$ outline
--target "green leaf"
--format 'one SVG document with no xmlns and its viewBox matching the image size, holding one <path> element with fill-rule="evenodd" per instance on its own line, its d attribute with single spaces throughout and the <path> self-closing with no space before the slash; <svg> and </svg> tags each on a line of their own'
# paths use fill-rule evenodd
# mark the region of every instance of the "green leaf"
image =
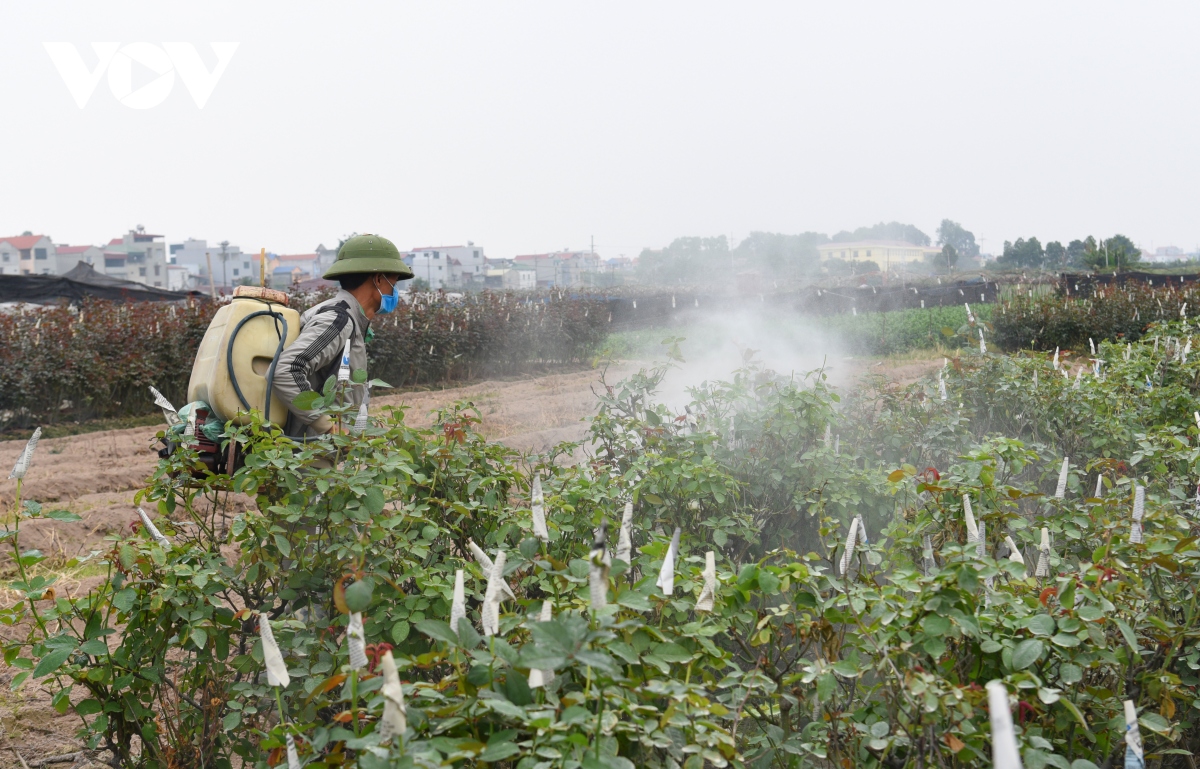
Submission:
<svg viewBox="0 0 1200 769">
<path fill-rule="evenodd" d="M 1047 614 L 1037 614 L 1025 619 L 1024 626 L 1037 636 L 1049 636 L 1054 633 L 1056 626 L 1055 620 Z"/>
<path fill-rule="evenodd" d="M 102 711 L 103 707 L 101 703 L 95 699 L 85 699 L 75 706 L 76 713 L 83 716 L 93 715 Z"/>
<path fill-rule="evenodd" d="M 458 635 L 452 631 L 448 624 L 438 620 L 427 619 L 415 623 L 416 629 L 423 634 L 435 640 L 442 641 L 453 647 L 457 647 L 459 643 Z"/>
<path fill-rule="evenodd" d="M 633 590 L 626 590 L 618 596 L 617 601 L 618 605 L 641 612 L 650 611 L 652 606 L 646 596 Z"/>
<path fill-rule="evenodd" d="M 208 635 L 207 631 L 202 628 L 195 627 L 191 629 L 190 638 L 198 649 L 203 649 L 207 641 Z"/>
<path fill-rule="evenodd" d="M 131 587 L 126 587 L 113 594 L 111 601 L 113 606 L 123 613 L 129 613 L 133 605 L 137 595 L 135 590 Z"/>
<path fill-rule="evenodd" d="M 64 509 L 56 509 L 46 513 L 45 513 L 43 517 L 60 521 L 81 521 L 82 517 L 75 513 Z"/>
<path fill-rule="evenodd" d="M 1083 671 L 1080 666 L 1070 663 L 1062 663 L 1059 669 L 1059 678 L 1063 683 L 1068 684 L 1078 683 L 1083 678 Z"/>
<path fill-rule="evenodd" d="M 53 650 L 40 660 L 32 672 L 35 679 L 48 675 L 58 669 L 73 653 L 73 649 L 65 648 L 61 648 Z"/>
<path fill-rule="evenodd" d="M 1114 622 L 1120 631 L 1123 637 L 1136 656 L 1140 656 L 1140 651 L 1136 636 L 1128 624 L 1124 621 L 1118 618 L 1114 618 Z"/>
<path fill-rule="evenodd" d="M 378 486 L 372 486 L 367 489 L 362 501 L 365 508 L 373 515 L 379 515 L 384 509 L 386 503 L 382 489 Z"/>
<path fill-rule="evenodd" d="M 283 534 L 275 533 L 273 536 L 274 541 L 280 552 L 285 558 L 290 557 L 291 551 L 291 544 Z"/>
<path fill-rule="evenodd" d="M 1044 650 L 1044 645 L 1042 641 L 1035 639 L 1027 639 L 1018 644 L 1013 650 L 1012 659 L 1012 666 L 1014 670 L 1022 670 L 1034 664 L 1040 657 Z"/>
<path fill-rule="evenodd" d="M 222 726 L 225 731 L 230 731 L 236 728 L 241 723 L 241 713 L 237 711 L 231 711 L 225 715 L 222 721 Z"/>
<path fill-rule="evenodd" d="M 305 391 L 295 397 L 292 404 L 297 410 L 305 411 L 314 409 L 317 401 L 322 398 L 321 394 L 313 391 Z"/>
<path fill-rule="evenodd" d="M 925 617 L 922 623 L 923 627 L 925 633 L 931 636 L 939 636 L 947 634 L 949 632 L 951 625 L 950 619 L 944 616 L 931 614 Z"/>
<path fill-rule="evenodd" d="M 781 581 L 777 576 L 765 569 L 760 569 L 758 575 L 758 580 L 759 586 L 763 593 L 767 595 L 773 595 L 779 592 Z"/>
<path fill-rule="evenodd" d="M 488 745 L 483 752 L 477 756 L 477 760 L 489 762 L 493 762 L 502 760 L 518 754 L 520 751 L 519 747 L 513 742 L 501 742 Z"/>
<path fill-rule="evenodd" d="M 351 371 L 351 381 L 356 384 L 364 384 L 368 379 L 368 372 L 364 369 L 359 369 Z"/>
</svg>

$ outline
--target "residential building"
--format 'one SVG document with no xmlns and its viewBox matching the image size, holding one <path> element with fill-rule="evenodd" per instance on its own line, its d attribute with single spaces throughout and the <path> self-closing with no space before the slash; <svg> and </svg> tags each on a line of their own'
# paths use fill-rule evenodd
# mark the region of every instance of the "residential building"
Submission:
<svg viewBox="0 0 1200 769">
<path fill-rule="evenodd" d="M 103 250 L 96 246 L 87 245 L 83 246 L 56 245 L 56 269 L 55 274 L 61 275 L 65 274 L 75 267 L 79 262 L 83 262 L 93 267 L 99 272 L 103 273 Z"/>
<path fill-rule="evenodd" d="M 162 241 L 163 236 L 146 233 L 143 226 L 139 225 L 121 237 L 112 239 L 105 248 L 105 273 L 153 287 L 165 289 L 167 284 L 166 266 L 168 265 L 166 244 Z M 110 262 L 115 270 L 119 269 L 121 274 L 110 272 Z"/>
<path fill-rule="evenodd" d="M 308 274 L 299 266 L 287 264 L 283 264 L 272 269 L 270 273 L 270 287 L 276 289 L 285 290 L 289 289 L 294 285 L 309 278 Z"/>
<path fill-rule="evenodd" d="M 534 266 L 527 264 L 522 264 L 511 266 L 486 269 L 484 285 L 489 288 L 504 290 L 518 290 L 535 288 L 535 278 L 536 272 Z"/>
<path fill-rule="evenodd" d="M 0 238 L 0 274 L 35 275 L 44 275 L 57 274 L 56 248 L 49 237 L 26 232 L 19 236 Z"/>
<path fill-rule="evenodd" d="M 338 248 L 326 248 L 323 244 L 319 244 L 315 249 L 317 257 L 315 270 L 323 275 L 333 264 L 336 259 Z"/>
<path fill-rule="evenodd" d="M 174 263 L 188 268 L 188 287 L 200 290 L 208 290 L 209 286 L 208 265 L 211 261 L 213 276 L 213 283 L 217 285 L 231 286 L 239 284 L 248 276 L 253 276 L 254 282 L 258 282 L 257 262 L 252 264 L 250 255 L 243 253 L 239 247 L 226 241 L 210 244 L 205 240 L 189 238 L 182 243 L 172 244 L 169 250 Z"/>
<path fill-rule="evenodd" d="M 487 260 L 482 249 L 469 240 L 467 245 L 419 247 L 407 252 L 405 261 L 413 268 L 415 278 L 426 280 L 432 289 L 451 288 L 467 288 L 484 285 Z"/>
<path fill-rule="evenodd" d="M 303 274 L 302 280 L 321 277 L 324 271 L 320 263 L 321 257 L 319 253 L 309 253 L 307 254 L 298 254 L 278 255 L 269 263 L 275 268 L 282 266 L 295 267 L 300 269 Z"/>
<path fill-rule="evenodd" d="M 939 247 L 921 246 L 902 241 L 890 240 L 867 240 L 861 241 L 822 244 L 817 247 L 821 261 L 836 258 L 852 262 L 857 260 L 875 262 L 883 272 L 907 268 L 911 265 L 920 265 L 925 263 L 928 257 L 935 257 L 941 253 Z"/>
<path fill-rule="evenodd" d="M 600 257 L 593 252 L 587 251 L 561 251 L 551 253 L 516 256 L 514 261 L 518 264 L 530 265 L 534 268 L 536 286 L 542 288 L 552 287 L 563 288 L 575 288 L 591 285 L 593 280 L 600 271 Z"/>
</svg>

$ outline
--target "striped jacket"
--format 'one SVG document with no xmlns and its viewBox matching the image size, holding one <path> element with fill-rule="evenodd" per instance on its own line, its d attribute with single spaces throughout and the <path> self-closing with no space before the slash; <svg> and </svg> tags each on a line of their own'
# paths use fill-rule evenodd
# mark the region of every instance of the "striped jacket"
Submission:
<svg viewBox="0 0 1200 769">
<path fill-rule="evenodd" d="M 282 352 L 276 367 L 273 392 L 288 405 L 289 412 L 285 432 L 292 437 L 307 437 L 329 432 L 334 425 L 327 416 L 318 411 L 297 409 L 292 404 L 297 395 L 305 391 L 321 391 L 328 377 L 337 374 L 346 340 L 351 338 L 350 363 L 352 371 L 368 369 L 365 339 L 369 324 L 364 311 L 352 294 L 340 289 L 333 298 L 317 304 L 301 316 L 301 331 L 296 341 Z M 357 407 L 361 403 L 366 391 L 365 385 L 355 385 L 350 390 L 351 403 Z"/>
</svg>

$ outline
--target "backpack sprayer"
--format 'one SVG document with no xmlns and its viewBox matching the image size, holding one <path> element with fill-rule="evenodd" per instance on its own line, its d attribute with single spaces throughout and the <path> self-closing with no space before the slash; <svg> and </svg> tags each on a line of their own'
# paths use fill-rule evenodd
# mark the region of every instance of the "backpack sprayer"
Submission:
<svg viewBox="0 0 1200 769">
<path fill-rule="evenodd" d="M 288 306 L 288 297 L 284 292 L 253 286 L 240 286 L 235 289 L 232 301 L 216 312 L 199 346 L 188 386 L 188 404 L 179 410 L 180 425 L 173 426 L 164 440 L 165 448 L 159 452 L 162 457 L 170 456 L 179 443 L 172 438 L 183 435 L 190 429 L 198 441 L 201 459 L 213 473 L 234 472 L 240 463 L 237 445 L 232 441 L 224 452 L 220 445 L 226 422 L 242 425 L 249 423 L 251 409 L 260 408 L 264 420 L 283 427 L 288 415 L 286 405 L 272 393 L 276 367 L 281 352 L 299 336 L 300 314 Z"/>
</svg>

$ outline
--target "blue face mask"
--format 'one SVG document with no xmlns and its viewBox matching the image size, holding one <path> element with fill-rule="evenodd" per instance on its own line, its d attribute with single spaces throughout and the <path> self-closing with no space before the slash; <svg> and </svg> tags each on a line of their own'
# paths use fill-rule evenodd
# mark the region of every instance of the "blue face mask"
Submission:
<svg viewBox="0 0 1200 769">
<path fill-rule="evenodd" d="M 391 294 L 385 295 L 380 290 L 381 300 L 381 305 L 379 311 L 380 314 L 387 314 L 393 312 L 398 305 L 400 291 L 399 280 L 393 286 L 393 290 Z"/>
</svg>

